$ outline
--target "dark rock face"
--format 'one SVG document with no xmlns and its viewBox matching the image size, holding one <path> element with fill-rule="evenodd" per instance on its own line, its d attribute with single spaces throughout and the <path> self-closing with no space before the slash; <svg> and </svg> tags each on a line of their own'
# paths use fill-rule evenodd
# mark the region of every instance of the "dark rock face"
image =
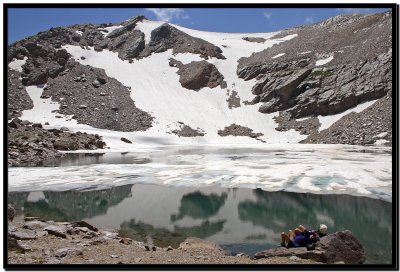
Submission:
<svg viewBox="0 0 400 272">
<path fill-rule="evenodd" d="M 121 141 L 123 141 L 123 142 L 131 144 L 132 142 L 129 140 L 123 137 L 121 137 Z"/>
<path fill-rule="evenodd" d="M 78 122 L 99 128 L 122 131 L 140 131 L 145 130 L 151 127 L 153 117 L 147 113 L 137 108 L 131 98 L 129 89 L 113 78 L 108 77 L 105 73 L 104 70 L 82 65 L 75 62 L 68 72 L 48 81 L 47 88 L 44 90 L 43 95 L 51 97 L 53 101 L 61 102 L 59 113 L 69 115 L 73 115 Z M 95 87 L 92 83 L 95 83 Z"/>
<path fill-rule="evenodd" d="M 255 254 L 255 259 L 273 257 L 294 256 L 305 259 L 312 259 L 319 262 L 332 264 L 338 262 L 343 262 L 346 264 L 360 264 L 364 263 L 366 259 L 363 247 L 357 239 L 351 232 L 352 231 L 345 230 L 328 235 L 322 238 L 316 245 L 314 250 L 308 250 L 304 247 L 296 248 L 288 248 L 282 247 L 264 251 Z"/>
<path fill-rule="evenodd" d="M 145 42 L 143 33 L 137 30 L 133 30 L 120 35 L 114 39 L 110 40 L 107 48 L 113 51 L 118 51 L 118 57 L 124 60 L 131 59 L 138 57 L 140 53 L 145 47 Z M 118 30 L 118 28 L 107 37 L 113 37 L 111 34 Z"/>
<path fill-rule="evenodd" d="M 374 144 L 378 140 L 384 140 L 384 145 L 392 146 L 392 97 L 388 94 L 363 111 L 359 113 L 354 112 L 344 116 L 327 129 L 317 132 L 312 133 L 301 143 L 315 143 L 338 144 L 345 144 L 368 145 Z"/>
<path fill-rule="evenodd" d="M 226 88 L 226 83 L 223 76 L 217 69 L 214 65 L 205 61 L 200 61 L 198 62 L 194 61 L 188 64 L 183 64 L 179 61 L 171 59 L 169 65 L 173 67 L 177 67 L 179 69 L 177 73 L 181 76 L 179 80 L 183 88 L 199 91 L 198 90 L 204 87 L 214 88 L 221 85 L 221 88 Z"/>
<path fill-rule="evenodd" d="M 254 103 L 263 103 L 260 107 L 260 112 L 267 113 L 286 110 L 294 119 L 314 115 L 327 115 L 339 113 L 355 106 L 360 103 L 381 98 L 387 94 L 392 87 L 392 39 L 391 30 L 392 14 L 388 13 L 368 15 L 352 15 L 335 17 L 324 22 L 305 27 L 285 31 L 275 38 L 293 34 L 299 35 L 291 40 L 281 43 L 247 58 L 241 58 L 238 65 L 237 74 L 246 81 L 255 78 L 259 81 L 252 89 L 252 93 L 256 96 Z M 316 61 L 333 56 L 333 60 L 321 66 L 316 67 Z M 276 59 L 271 58 L 283 52 L 286 54 Z"/>
<path fill-rule="evenodd" d="M 173 133 L 179 136 L 180 137 L 193 137 L 204 136 L 205 134 L 201 129 L 197 128 L 197 130 L 194 129 L 187 125 L 181 124 L 181 128 L 176 130 L 170 131 Z"/>
<path fill-rule="evenodd" d="M 230 124 L 232 125 L 226 127 L 222 130 L 218 130 L 218 135 L 223 136 L 230 136 L 228 135 L 237 136 L 247 136 L 253 138 L 257 138 L 264 135 L 261 133 L 254 133 L 253 130 L 247 127 L 242 126 L 234 124 Z"/>
<path fill-rule="evenodd" d="M 242 39 L 249 42 L 263 43 L 267 40 L 263 38 L 251 37 L 245 37 Z"/>
<path fill-rule="evenodd" d="M 202 58 L 207 59 L 213 57 L 220 59 L 225 59 L 220 48 L 208 42 L 198 38 L 193 37 L 177 29 L 166 23 L 157 28 L 152 31 L 149 45 L 145 49 L 141 54 L 141 57 L 146 57 L 153 53 L 158 53 L 163 52 L 169 49 L 173 49 L 173 54 L 182 53 L 188 53 L 199 54 Z"/>
<path fill-rule="evenodd" d="M 23 110 L 28 110 L 33 108 L 33 103 L 31 99 L 26 91 L 25 86 L 24 87 L 19 79 L 21 75 L 18 71 L 13 71 L 15 70 L 8 69 L 7 86 L 7 116 L 8 120 L 16 117 L 20 117 Z"/>
<path fill-rule="evenodd" d="M 79 132 L 75 133 L 71 133 L 56 129 L 47 130 L 39 127 L 35 127 L 24 124 L 20 119 L 13 119 L 12 124 L 15 124 L 13 126 L 9 125 L 8 136 L 8 164 L 12 166 L 29 165 L 38 165 L 43 161 L 53 159 L 63 155 L 57 151 L 60 150 L 67 150 L 90 149 L 104 148 L 105 144 L 98 135 L 93 135 Z"/>
</svg>

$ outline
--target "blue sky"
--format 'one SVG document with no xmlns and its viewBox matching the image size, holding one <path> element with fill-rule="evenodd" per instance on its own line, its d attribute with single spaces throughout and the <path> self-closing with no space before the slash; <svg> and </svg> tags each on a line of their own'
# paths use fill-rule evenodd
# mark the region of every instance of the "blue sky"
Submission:
<svg viewBox="0 0 400 272">
<path fill-rule="evenodd" d="M 311 24 L 341 14 L 368 13 L 375 13 L 387 11 L 389 9 L 381 8 L 147 8 L 35 8 L 10 8 L 8 15 L 8 44 L 38 33 L 38 32 L 47 30 L 52 27 L 65 26 L 77 24 L 95 23 L 93 24 L 121 22 L 138 15 L 143 15 L 152 20 L 159 20 L 166 21 L 186 27 L 199 30 L 219 32 L 270 32 L 298 26 Z"/>
</svg>

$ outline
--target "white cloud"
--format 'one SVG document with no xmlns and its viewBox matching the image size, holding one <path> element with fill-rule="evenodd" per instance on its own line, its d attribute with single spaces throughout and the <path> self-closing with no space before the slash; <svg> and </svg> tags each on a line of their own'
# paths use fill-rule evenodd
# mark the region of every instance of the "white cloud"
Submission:
<svg viewBox="0 0 400 272">
<path fill-rule="evenodd" d="M 154 13 L 157 19 L 158 20 L 162 21 L 166 21 L 168 22 L 174 19 L 187 19 L 190 17 L 184 14 L 184 10 L 180 8 L 147 8 L 146 10 Z"/>
<path fill-rule="evenodd" d="M 308 24 L 313 24 L 314 23 L 314 19 L 311 17 L 306 17 L 305 19 L 305 23 Z"/>
<path fill-rule="evenodd" d="M 271 19 L 272 13 L 273 12 L 263 12 L 263 14 L 265 17 L 266 18 L 269 20 Z"/>
<path fill-rule="evenodd" d="M 369 8 L 337 8 L 336 10 L 341 13 L 355 14 L 362 13 L 370 12 L 372 10 Z"/>
</svg>

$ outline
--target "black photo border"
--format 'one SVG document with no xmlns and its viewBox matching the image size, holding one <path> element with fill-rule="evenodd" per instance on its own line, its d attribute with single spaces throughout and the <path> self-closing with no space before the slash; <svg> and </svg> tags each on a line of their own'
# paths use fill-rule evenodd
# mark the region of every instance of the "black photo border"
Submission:
<svg viewBox="0 0 400 272">
<path fill-rule="evenodd" d="M 369 4 L 349 3 L 320 4 L 302 3 L 292 3 L 288 4 L 278 3 L 271 4 L 219 3 L 212 4 L 194 3 L 150 3 L 130 4 L 92 3 L 88 4 L 68 3 L 51 4 L 45 3 L 3 3 L 3 119 L 3 237 L 3 269 L 8 270 L 37 270 L 41 271 L 50 270 L 171 270 L 294 270 L 359 270 L 363 271 L 378 270 L 399 270 L 399 223 L 398 218 L 399 198 L 399 191 L 398 146 L 399 142 L 398 123 L 399 111 L 398 96 L 399 88 L 398 67 L 399 39 L 398 35 L 399 27 L 399 5 L 392 3 L 373 3 Z M 392 236 L 392 264 L 333 265 L 326 264 L 320 265 L 292 265 L 288 264 L 276 265 L 253 265 L 237 264 L 233 265 L 221 264 L 202 265 L 186 264 L 148 264 L 129 265 L 125 264 L 14 264 L 8 264 L 7 237 L 8 228 L 6 210 L 8 199 L 8 173 L 7 146 L 8 142 L 7 127 L 7 79 L 8 73 L 7 65 L 8 35 L 8 13 L 10 8 L 151 8 L 149 7 L 164 8 L 390 8 L 392 12 L 392 28 L 393 76 L 392 106 L 393 122 L 392 133 L 393 137 L 392 146 Z"/>
</svg>

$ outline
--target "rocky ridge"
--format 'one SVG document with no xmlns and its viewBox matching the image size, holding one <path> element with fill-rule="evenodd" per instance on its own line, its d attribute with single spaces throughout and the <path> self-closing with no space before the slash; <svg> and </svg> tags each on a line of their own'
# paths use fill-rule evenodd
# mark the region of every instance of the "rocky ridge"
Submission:
<svg viewBox="0 0 400 272">
<path fill-rule="evenodd" d="M 284 31 L 274 38 L 297 34 L 295 38 L 239 60 L 237 71 L 238 76 L 246 80 L 256 78 L 257 82 L 251 91 L 255 96 L 251 104 L 261 103 L 259 111 L 265 113 L 280 111 L 288 112 L 292 119 L 310 116 L 337 114 L 364 102 L 379 99 L 392 91 L 392 39 L 391 32 L 392 14 L 389 12 L 381 14 L 340 16 L 314 25 Z"/>
<path fill-rule="evenodd" d="M 56 101 L 60 103 L 59 113 L 67 115 L 71 115 L 80 123 L 87 124 L 99 128 L 122 131 L 142 131 L 151 127 L 153 118 L 151 115 L 137 108 L 130 96 L 130 89 L 113 78 L 107 76 L 104 70 L 82 65 L 73 61 L 66 71 L 60 74 L 57 78 L 49 79 L 42 95 L 45 99 L 51 97 L 52 101 Z"/>
</svg>

